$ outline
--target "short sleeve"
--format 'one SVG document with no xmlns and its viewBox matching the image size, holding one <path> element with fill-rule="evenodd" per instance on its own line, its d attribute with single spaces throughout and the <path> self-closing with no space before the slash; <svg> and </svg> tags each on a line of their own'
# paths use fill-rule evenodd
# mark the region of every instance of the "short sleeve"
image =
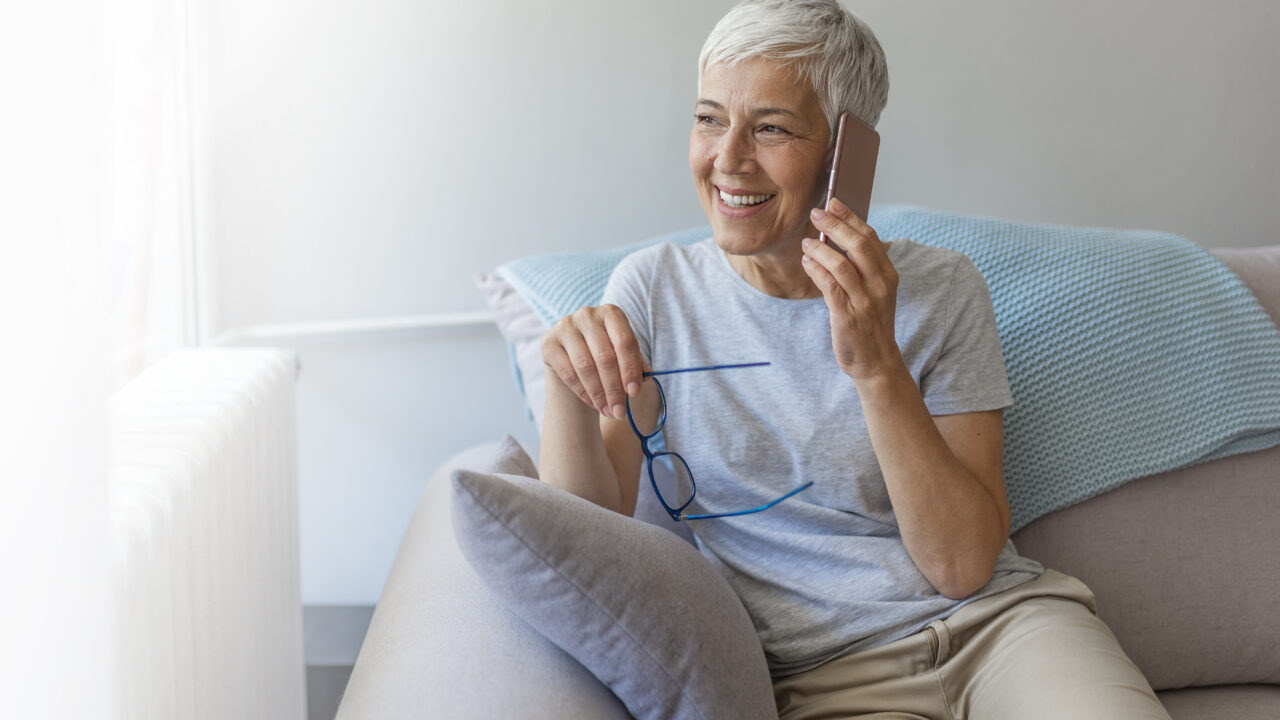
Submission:
<svg viewBox="0 0 1280 720">
<path fill-rule="evenodd" d="M 652 362 L 652 336 L 650 318 L 650 283 L 653 253 L 641 251 L 627 256 L 615 267 L 607 283 L 599 305 L 613 304 L 623 310 L 636 336 L 641 353 L 647 362 Z"/>
<path fill-rule="evenodd" d="M 947 300 L 945 337 L 936 363 L 921 380 L 921 390 L 927 407 L 932 415 L 942 415 L 993 410 L 1012 406 L 1013 400 L 1004 363 L 994 311 L 988 287 L 981 273 L 969 258 L 962 256 L 955 264 Z"/>
</svg>

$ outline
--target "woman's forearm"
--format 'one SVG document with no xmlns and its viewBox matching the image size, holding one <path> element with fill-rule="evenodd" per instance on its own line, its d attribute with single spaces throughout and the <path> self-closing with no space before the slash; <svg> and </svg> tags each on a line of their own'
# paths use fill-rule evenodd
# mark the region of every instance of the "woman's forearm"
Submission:
<svg viewBox="0 0 1280 720">
<path fill-rule="evenodd" d="M 606 451 L 599 425 L 599 413 L 582 402 L 555 373 L 549 370 L 546 376 L 546 402 L 540 448 L 539 475 L 544 482 L 565 490 L 615 512 L 622 512 L 623 506 L 617 475 Z"/>
<path fill-rule="evenodd" d="M 880 464 L 897 522 L 910 557 L 936 590 L 950 597 L 962 599 L 989 582 L 998 555 L 1007 542 L 1007 528 L 995 499 L 949 448 L 936 426 L 910 373 L 903 365 L 901 371 L 857 385 L 870 438 Z"/>
</svg>

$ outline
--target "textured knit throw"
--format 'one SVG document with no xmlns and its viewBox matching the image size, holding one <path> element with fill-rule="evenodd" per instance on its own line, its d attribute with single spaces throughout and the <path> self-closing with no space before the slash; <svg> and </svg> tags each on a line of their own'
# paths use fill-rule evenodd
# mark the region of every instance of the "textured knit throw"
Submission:
<svg viewBox="0 0 1280 720">
<path fill-rule="evenodd" d="M 905 206 L 876 206 L 869 219 L 882 239 L 909 238 L 922 244 L 954 249 L 970 257 L 989 283 L 1015 405 L 1005 411 L 1005 474 L 1014 531 L 1043 515 L 1094 496 L 1139 477 L 1280 444 L 1280 332 L 1238 277 L 1206 250 L 1183 238 L 1161 232 L 1039 225 L 965 216 Z M 579 307 L 597 303 L 613 267 L 628 253 L 657 242 L 690 243 L 711 236 L 705 227 L 622 248 L 586 253 L 536 256 L 512 262 L 498 270 L 548 326 Z"/>
</svg>

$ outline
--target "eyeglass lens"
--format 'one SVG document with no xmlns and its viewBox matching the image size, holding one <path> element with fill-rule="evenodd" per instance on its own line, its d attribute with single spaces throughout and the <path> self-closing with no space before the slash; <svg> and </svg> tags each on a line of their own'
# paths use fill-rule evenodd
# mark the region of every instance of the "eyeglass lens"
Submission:
<svg viewBox="0 0 1280 720">
<path fill-rule="evenodd" d="M 654 480 L 663 500 L 672 509 L 682 509 L 690 502 L 694 492 L 692 474 L 687 464 L 680 455 L 672 452 L 661 452 L 654 455 L 653 462 Z"/>
</svg>

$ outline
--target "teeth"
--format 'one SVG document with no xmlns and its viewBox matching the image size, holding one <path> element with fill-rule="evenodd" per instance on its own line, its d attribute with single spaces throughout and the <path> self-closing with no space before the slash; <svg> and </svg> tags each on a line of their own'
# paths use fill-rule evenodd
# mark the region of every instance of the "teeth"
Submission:
<svg viewBox="0 0 1280 720">
<path fill-rule="evenodd" d="M 720 197 L 725 204 L 734 207 L 744 207 L 758 204 L 770 199 L 773 195 L 732 195 L 722 190 L 720 190 Z"/>
</svg>

